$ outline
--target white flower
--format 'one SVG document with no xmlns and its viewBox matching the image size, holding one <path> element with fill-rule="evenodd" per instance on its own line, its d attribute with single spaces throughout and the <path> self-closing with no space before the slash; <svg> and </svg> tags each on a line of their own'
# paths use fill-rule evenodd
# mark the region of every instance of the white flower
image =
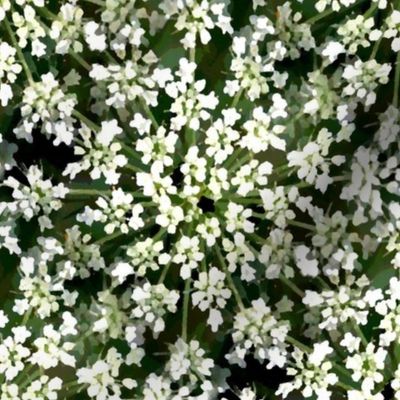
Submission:
<svg viewBox="0 0 400 400">
<path fill-rule="evenodd" d="M 295 364 L 293 367 L 289 367 L 287 371 L 290 376 L 294 376 L 294 380 L 290 382 L 280 384 L 279 388 L 276 394 L 287 398 L 288 394 L 295 390 L 301 390 L 301 394 L 306 398 L 310 397 L 314 394 L 316 399 L 321 400 L 330 399 L 332 392 L 328 388 L 337 383 L 338 379 L 337 375 L 331 371 L 333 366 L 331 361 L 327 360 L 328 356 L 333 353 L 333 349 L 329 345 L 328 340 L 320 343 L 315 343 L 312 351 L 309 355 L 296 348 L 292 354 Z"/>
<path fill-rule="evenodd" d="M 200 242 L 197 236 L 191 237 L 193 238 L 183 235 L 175 245 L 175 254 L 172 259 L 173 262 L 181 266 L 180 275 L 182 279 L 188 279 L 191 275 L 191 271 L 196 268 L 200 261 L 204 259 L 204 254 L 200 251 L 199 244 Z"/>
<path fill-rule="evenodd" d="M 174 381 L 178 381 L 181 377 L 186 376 L 192 381 L 196 381 L 199 377 L 204 379 L 206 377 L 211 375 L 211 370 L 214 366 L 214 363 L 212 359 L 204 357 L 205 351 L 200 347 L 200 343 L 196 340 L 193 340 L 187 343 L 182 339 L 180 337 L 170 349 L 171 356 L 166 366 L 166 369 Z"/>
<path fill-rule="evenodd" d="M 346 364 L 346 368 L 353 370 L 352 379 L 357 382 L 362 379 L 361 386 L 363 392 L 374 392 L 375 384 L 383 381 L 384 377 L 381 371 L 385 368 L 385 360 L 387 356 L 387 350 L 380 347 L 376 348 L 373 343 L 369 343 L 364 352 L 347 357 Z"/>
<path fill-rule="evenodd" d="M 285 320 L 279 320 L 279 312 L 272 313 L 270 307 L 266 306 L 265 301 L 262 298 L 252 301 L 252 306 L 241 311 L 235 316 L 234 321 L 232 337 L 234 344 L 234 348 L 230 355 L 226 356 L 230 363 L 236 363 L 243 367 L 246 365 L 244 358 L 247 352 L 252 351 L 257 359 L 261 361 L 268 360 L 267 368 L 272 368 L 275 366 L 282 368 L 286 362 L 287 354 L 285 340 L 290 328 L 289 322 Z"/>
<path fill-rule="evenodd" d="M 202 44 L 207 44 L 211 39 L 211 34 L 208 32 L 216 26 L 220 28 L 225 33 L 232 33 L 233 29 L 230 23 L 231 18 L 226 13 L 226 6 L 223 1 L 213 0 L 211 2 L 198 0 L 190 0 L 184 1 L 178 0 L 173 10 L 171 10 L 173 14 L 177 13 L 178 17 L 175 26 L 179 31 L 186 31 L 184 38 L 181 41 L 185 48 L 194 48 L 196 45 L 196 40 L 198 36 Z M 163 11 L 167 11 L 165 7 Z"/>
<path fill-rule="evenodd" d="M 387 17 L 385 21 L 386 25 L 386 29 L 383 34 L 384 37 L 392 39 L 391 46 L 392 50 L 396 52 L 400 51 L 400 11 L 398 10 L 393 10 L 389 16 Z"/>
<path fill-rule="evenodd" d="M 173 290 L 168 290 L 163 284 L 153 285 L 147 282 L 141 287 L 136 287 L 132 293 L 132 299 L 136 304 L 132 311 L 132 317 L 142 320 L 144 324 L 150 326 L 154 337 L 157 337 L 159 333 L 165 329 L 165 323 L 163 318 L 167 311 L 173 313 L 177 311 L 177 307 L 176 305 L 179 299 L 179 295 L 177 291 Z"/>
<path fill-rule="evenodd" d="M 106 121 L 102 122 L 101 129 L 97 134 L 97 142 L 106 147 L 108 147 L 113 141 L 115 137 L 116 136 L 121 134 L 122 133 L 122 129 L 118 126 L 118 124 L 117 120 L 112 120 L 110 121 Z"/>
<path fill-rule="evenodd" d="M 313 258 L 312 254 L 310 254 L 310 250 L 306 245 L 301 245 L 296 247 L 294 251 L 296 263 L 302 274 L 302 275 L 307 276 L 316 277 L 319 273 L 318 265 L 318 261 Z"/>
<path fill-rule="evenodd" d="M 61 5 L 57 20 L 53 21 L 50 32 L 50 37 L 57 42 L 55 51 L 59 54 L 66 54 L 71 48 L 74 52 L 78 53 L 82 52 L 83 46 L 79 39 L 81 35 L 83 10 L 74 3 L 66 3 L 66 4 Z"/>
<path fill-rule="evenodd" d="M 36 215 L 42 215 L 46 217 L 40 225 L 41 230 L 52 227 L 51 221 L 47 218 L 52 212 L 61 208 L 62 204 L 61 200 L 65 198 L 66 194 L 68 193 L 68 189 L 61 183 L 55 186 L 52 183 L 49 179 L 43 179 L 43 172 L 37 166 L 32 165 L 27 172 L 26 178 L 28 182 L 28 186 L 23 185 L 13 177 L 9 177 L 2 183 L 14 190 L 12 193 L 14 200 L 8 207 L 14 206 L 22 216 L 28 221 L 32 219 Z"/>
<path fill-rule="evenodd" d="M 226 300 L 231 297 L 231 290 L 226 287 L 224 282 L 225 278 L 225 274 L 216 267 L 212 267 L 208 272 L 201 272 L 197 281 L 195 281 L 193 285 L 197 290 L 192 293 L 192 299 L 193 305 L 198 306 L 201 311 L 209 310 L 209 316 L 207 323 L 210 325 L 213 332 L 217 331 L 219 326 L 223 323 L 222 315 L 220 309 L 224 309 L 226 305 Z"/>
<path fill-rule="evenodd" d="M 376 95 L 375 91 L 379 84 L 385 84 L 389 82 L 389 75 L 392 68 L 390 64 L 380 64 L 374 59 L 364 62 L 360 60 L 356 60 L 354 64 L 345 66 L 342 77 L 347 81 L 347 85 L 344 88 L 342 94 L 344 97 L 348 96 L 356 101 L 361 102 L 367 107 L 375 103 L 376 99 Z"/>
<path fill-rule="evenodd" d="M 20 64 L 16 62 L 16 50 L 6 42 L 0 41 L 0 103 L 4 108 L 13 97 L 13 93 L 12 88 L 10 84 L 14 83 L 18 76 L 21 72 L 22 68 Z"/>
<path fill-rule="evenodd" d="M 117 170 L 128 163 L 126 156 L 120 153 L 122 148 L 121 144 L 115 141 L 106 145 L 98 142 L 99 134 L 92 135 L 91 131 L 87 126 L 83 125 L 79 131 L 83 140 L 82 144 L 76 145 L 74 148 L 75 155 L 80 156 L 81 160 L 69 163 L 63 172 L 63 176 L 70 176 L 72 180 L 81 172 L 90 170 L 90 177 L 95 180 L 100 178 L 103 175 L 106 179 L 106 183 L 112 185 L 117 184 L 121 175 Z M 107 141 L 111 138 L 107 138 L 108 133 L 104 131 L 100 139 Z M 114 124 L 114 135 L 119 133 L 118 127 Z"/>
<path fill-rule="evenodd" d="M 77 103 L 75 94 L 67 94 L 63 92 L 53 74 L 50 72 L 41 76 L 41 81 L 32 83 L 24 89 L 21 110 L 23 122 L 13 130 L 18 138 L 22 138 L 32 143 L 32 134 L 33 130 L 41 120 L 41 131 L 48 136 L 55 136 L 54 145 L 58 145 L 63 142 L 68 145 L 72 143 L 74 129 L 73 124 L 75 120 L 72 116 L 73 110 Z"/>
<path fill-rule="evenodd" d="M 95 50 L 104 51 L 106 48 L 106 36 L 103 32 L 99 25 L 95 21 L 91 21 L 86 23 L 84 27 L 84 31 L 85 39 L 89 46 L 91 50 Z"/>
<path fill-rule="evenodd" d="M 68 353 L 76 346 L 71 342 L 62 342 L 62 337 L 60 333 L 54 329 L 53 325 L 46 325 L 43 329 L 43 336 L 36 339 L 33 343 L 37 350 L 31 354 L 30 361 L 45 369 L 53 368 L 57 366 L 60 361 L 65 365 L 72 367 L 74 367 L 76 362 L 75 357 Z"/>
<path fill-rule="evenodd" d="M 176 131 L 180 131 L 185 126 L 186 126 L 194 131 L 199 131 L 201 121 L 206 121 L 210 119 L 210 114 L 208 110 L 214 110 L 218 103 L 218 99 L 213 91 L 206 95 L 202 93 L 204 91 L 206 84 L 206 80 L 199 80 L 194 82 L 194 84 L 189 84 L 183 81 L 169 83 L 166 87 L 166 92 L 170 97 L 174 99 L 170 109 L 171 113 L 176 114 L 171 120 L 171 128 Z"/>
<path fill-rule="evenodd" d="M 284 140 L 278 136 L 284 132 L 285 128 L 283 125 L 275 125 L 271 126 L 272 122 L 270 116 L 264 112 L 262 107 L 258 107 L 253 110 L 253 118 L 245 122 L 243 126 L 246 132 L 246 133 L 241 139 L 239 143 L 242 148 L 247 148 L 250 152 L 258 153 L 267 150 L 271 146 L 279 150 L 285 151 L 286 145 Z"/>
</svg>

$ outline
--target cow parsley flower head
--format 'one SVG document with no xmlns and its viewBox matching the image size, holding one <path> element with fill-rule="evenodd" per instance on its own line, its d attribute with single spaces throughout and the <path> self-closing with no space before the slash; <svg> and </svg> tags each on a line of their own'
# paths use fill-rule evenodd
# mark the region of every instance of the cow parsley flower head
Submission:
<svg viewBox="0 0 400 400">
<path fill-rule="evenodd" d="M 400 3 L 383 0 L 250 1 L 234 0 L 0 0 L 0 400 L 50 400 L 80 398 L 100 400 L 200 400 L 223 399 L 260 400 L 267 394 L 281 398 L 296 396 L 312 399 L 384 400 L 391 388 L 400 399 L 400 376 L 397 344 L 400 339 L 400 200 L 400 55 Z M 264 379 L 254 379 L 261 370 Z"/>
</svg>

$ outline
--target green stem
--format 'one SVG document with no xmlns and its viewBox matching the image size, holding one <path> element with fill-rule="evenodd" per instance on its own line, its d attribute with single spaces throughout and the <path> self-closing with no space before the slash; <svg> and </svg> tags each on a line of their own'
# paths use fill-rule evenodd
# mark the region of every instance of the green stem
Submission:
<svg viewBox="0 0 400 400">
<path fill-rule="evenodd" d="M 399 103 L 399 97 L 400 77 L 400 52 L 398 52 L 396 60 L 395 79 L 394 87 L 393 102 L 394 107 L 397 108 Z"/>
<path fill-rule="evenodd" d="M 373 15 L 378 8 L 378 2 L 374 2 L 366 12 L 365 11 L 364 18 L 367 19 Z"/>
<path fill-rule="evenodd" d="M 143 165 L 144 165 L 139 154 L 133 149 L 132 148 L 121 141 L 119 141 L 123 151 L 124 151 L 127 153 L 138 162 Z"/>
<path fill-rule="evenodd" d="M 230 272 L 228 268 L 222 255 L 221 250 L 218 244 L 217 245 L 216 243 L 215 248 L 217 255 L 217 257 L 226 275 L 227 280 L 229 286 L 233 293 L 237 303 L 239 306 L 241 310 L 245 309 L 243 302 L 239 293 L 236 287 Z"/>
<path fill-rule="evenodd" d="M 72 112 L 73 115 L 86 125 L 91 129 L 96 132 L 100 131 L 101 128 L 95 123 L 78 111 L 79 110 L 74 109 Z"/>
<path fill-rule="evenodd" d="M 283 284 L 284 283 L 287 286 L 295 293 L 300 297 L 303 298 L 305 294 L 301 289 L 286 277 L 285 276 L 281 274 L 279 277 L 279 278 Z"/>
<path fill-rule="evenodd" d="M 37 370 L 28 375 L 28 379 L 24 382 L 22 382 L 19 386 L 20 389 L 23 389 L 28 386 L 31 382 L 37 378 L 42 374 L 42 370 L 38 368 Z M 23 393 L 23 391 L 20 392 Z"/>
<path fill-rule="evenodd" d="M 317 14 L 305 21 L 307 24 L 312 25 L 324 18 L 331 15 L 332 14 L 336 12 L 329 8 L 321 13 Z"/>
<path fill-rule="evenodd" d="M 148 117 L 151 121 L 155 129 L 157 130 L 159 129 L 159 125 L 155 117 L 150 108 L 146 102 L 141 96 L 140 98 L 140 103 Z"/>
<path fill-rule="evenodd" d="M 90 65 L 79 55 L 73 51 L 71 50 L 69 50 L 69 52 L 70 56 L 76 60 L 82 67 L 88 71 L 89 71 L 92 69 Z"/>
<path fill-rule="evenodd" d="M 242 87 L 236 94 L 232 102 L 231 107 L 232 108 L 236 108 L 236 107 L 238 103 L 239 102 L 244 90 Z"/>
<path fill-rule="evenodd" d="M 369 59 L 371 60 L 375 58 L 377 53 L 379 49 L 379 47 L 383 39 L 383 36 L 381 36 L 375 43 Z"/>
<path fill-rule="evenodd" d="M 286 337 L 286 341 L 293 346 L 298 348 L 304 352 L 309 354 L 310 353 L 312 352 L 312 349 L 306 345 L 300 342 L 296 339 L 288 335 Z"/>
<path fill-rule="evenodd" d="M 25 314 L 21 323 L 22 326 L 25 326 L 27 323 L 28 322 L 33 310 L 31 306 Z"/>
<path fill-rule="evenodd" d="M 347 391 L 354 390 L 355 388 L 349 385 L 345 384 L 340 381 L 339 380 L 336 384 L 336 386 L 337 386 Z"/>
<path fill-rule="evenodd" d="M 110 194 L 110 190 L 104 190 L 86 189 L 72 189 L 74 188 L 70 189 L 67 195 L 74 195 L 95 196 L 108 195 Z"/>
<path fill-rule="evenodd" d="M 288 220 L 290 221 L 287 221 L 289 225 L 299 227 L 307 230 L 314 231 L 315 231 L 315 226 L 314 226 L 310 224 L 305 223 L 298 221 L 292 220 Z"/>
<path fill-rule="evenodd" d="M 160 229 L 157 233 L 157 234 L 153 236 L 153 241 L 155 242 L 162 238 L 167 231 L 165 228 L 160 228 Z M 141 204 L 143 204 L 142 201 Z"/>
<path fill-rule="evenodd" d="M 172 262 L 170 261 L 165 265 L 158 281 L 158 285 L 159 284 L 163 283 L 166 277 Z"/>
<path fill-rule="evenodd" d="M 96 244 L 101 245 L 107 242 L 123 235 L 122 233 L 118 231 L 110 235 L 104 236 L 104 237 L 100 239 L 95 242 Z"/>
<path fill-rule="evenodd" d="M 356 323 L 354 320 L 352 325 L 355 331 L 360 338 L 364 346 L 367 347 L 368 343 L 369 343 L 361 329 Z"/>
<path fill-rule="evenodd" d="M 187 341 L 187 334 L 188 316 L 189 306 L 190 294 L 191 278 L 188 278 L 185 282 L 184 293 L 183 306 L 182 327 L 182 338 L 186 343 Z"/>
<path fill-rule="evenodd" d="M 239 156 L 242 151 L 242 148 L 238 147 L 240 148 L 236 148 L 234 151 L 225 162 L 225 163 L 224 167 L 228 170 L 230 169 L 231 165 L 232 164 L 237 160 Z"/>
</svg>

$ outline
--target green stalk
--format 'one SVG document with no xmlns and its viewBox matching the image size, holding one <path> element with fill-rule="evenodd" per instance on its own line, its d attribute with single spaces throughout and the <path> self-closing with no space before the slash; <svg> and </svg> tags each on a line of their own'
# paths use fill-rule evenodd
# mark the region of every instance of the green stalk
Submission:
<svg viewBox="0 0 400 400">
<path fill-rule="evenodd" d="M 189 306 L 190 294 L 191 278 L 188 278 L 185 282 L 184 293 L 183 306 L 182 327 L 182 338 L 186 343 L 187 341 L 187 334 L 188 316 Z"/>
<path fill-rule="evenodd" d="M 108 195 L 110 194 L 110 190 L 106 190 L 86 189 L 78 189 L 70 188 L 68 194 L 66 195 L 73 195 L 71 196 L 77 195 L 77 196 L 81 195 L 86 196 L 97 196 Z"/>
<path fill-rule="evenodd" d="M 239 306 L 241 310 L 245 309 L 243 302 L 237 289 L 234 283 L 233 279 L 229 270 L 222 255 L 221 250 L 218 244 L 217 245 L 216 243 L 215 248 L 217 255 L 217 257 L 226 275 L 227 280 L 229 286 L 232 291 L 237 303 Z"/>
<path fill-rule="evenodd" d="M 101 128 L 95 123 L 81 113 L 75 109 L 72 112 L 73 115 L 86 125 L 91 129 L 96 132 L 100 131 Z"/>
<path fill-rule="evenodd" d="M 398 52 L 396 60 L 395 77 L 394 89 L 393 100 L 393 106 L 397 108 L 399 104 L 399 97 L 400 77 L 400 52 Z"/>
<path fill-rule="evenodd" d="M 353 321 L 352 325 L 356 333 L 360 338 L 364 346 L 367 347 L 368 343 L 369 343 L 361 329 L 357 324 Z"/>
<path fill-rule="evenodd" d="M 301 289 L 286 277 L 282 274 L 278 277 L 281 281 L 283 283 L 288 287 L 295 293 L 300 297 L 303 298 L 305 294 Z"/>
<path fill-rule="evenodd" d="M 373 15 L 378 8 L 378 3 L 376 2 L 374 3 L 373 3 L 369 9 L 365 12 L 364 17 L 366 19 L 367 19 Z"/>
<path fill-rule="evenodd" d="M 288 220 L 288 224 L 292 226 L 300 227 L 301 228 L 312 231 L 315 231 L 315 226 L 314 226 L 310 224 L 305 223 L 298 221 L 292 220 Z"/>
<path fill-rule="evenodd" d="M 240 100 L 241 97 L 244 91 L 243 87 L 242 89 L 241 87 L 240 89 L 236 94 L 232 102 L 231 107 L 232 108 L 236 108 L 237 105 Z"/>
<path fill-rule="evenodd" d="M 150 119 L 155 129 L 158 130 L 160 126 L 159 125 L 154 115 L 144 99 L 145 98 L 140 97 L 140 103 L 149 119 Z"/>
<path fill-rule="evenodd" d="M 114 239 L 123 235 L 122 233 L 118 231 L 110 235 L 107 235 L 100 239 L 95 242 L 95 244 L 100 245 L 104 244 L 109 241 Z"/>
<path fill-rule="evenodd" d="M 165 279 L 170 267 L 172 262 L 170 261 L 165 265 L 158 281 L 158 285 L 159 284 L 163 283 Z"/>
<path fill-rule="evenodd" d="M 70 56 L 74 58 L 82 67 L 88 71 L 89 71 L 92 69 L 90 65 L 78 54 L 73 51 L 74 50 L 69 50 L 69 52 Z"/>
</svg>

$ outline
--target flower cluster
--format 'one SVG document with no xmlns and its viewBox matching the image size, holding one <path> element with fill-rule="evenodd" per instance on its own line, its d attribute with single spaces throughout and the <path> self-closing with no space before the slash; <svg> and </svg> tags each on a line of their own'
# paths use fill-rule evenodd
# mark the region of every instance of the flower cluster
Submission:
<svg viewBox="0 0 400 400">
<path fill-rule="evenodd" d="M 251 1 L 231 0 L 0 0 L 0 400 L 67 399 L 120 400 L 259 400 L 263 399 L 370 400 L 400 399 L 400 108 L 400 2 L 383 0 Z"/>
</svg>

